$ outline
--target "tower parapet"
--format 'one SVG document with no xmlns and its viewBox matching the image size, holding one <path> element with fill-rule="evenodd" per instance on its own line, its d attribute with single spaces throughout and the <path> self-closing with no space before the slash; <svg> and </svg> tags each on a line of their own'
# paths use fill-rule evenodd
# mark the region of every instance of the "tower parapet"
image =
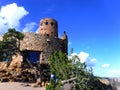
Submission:
<svg viewBox="0 0 120 90">
<path fill-rule="evenodd" d="M 58 37 L 58 24 L 56 20 L 51 18 L 45 18 L 40 21 L 40 26 L 38 32 L 40 35 L 46 35 L 56 37 Z"/>
<path fill-rule="evenodd" d="M 66 31 L 64 31 L 64 33 L 61 38 L 62 40 L 66 40 L 67 38 Z"/>
<path fill-rule="evenodd" d="M 68 38 L 66 32 L 64 30 L 64 33 L 61 38 L 62 42 L 61 40 L 62 51 L 65 53 L 67 53 L 68 49 Z"/>
</svg>

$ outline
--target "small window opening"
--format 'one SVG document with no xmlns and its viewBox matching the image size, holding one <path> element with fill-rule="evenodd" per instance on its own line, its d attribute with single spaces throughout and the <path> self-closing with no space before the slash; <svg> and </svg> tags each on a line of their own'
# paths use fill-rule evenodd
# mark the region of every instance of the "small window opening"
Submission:
<svg viewBox="0 0 120 90">
<path fill-rule="evenodd" d="M 51 26 L 55 25 L 53 24 L 55 23 L 51 22 Z"/>
<path fill-rule="evenodd" d="M 49 36 L 49 34 L 45 34 L 48 36 Z"/>
<path fill-rule="evenodd" d="M 47 25 L 48 25 L 48 22 L 44 23 Z"/>
</svg>

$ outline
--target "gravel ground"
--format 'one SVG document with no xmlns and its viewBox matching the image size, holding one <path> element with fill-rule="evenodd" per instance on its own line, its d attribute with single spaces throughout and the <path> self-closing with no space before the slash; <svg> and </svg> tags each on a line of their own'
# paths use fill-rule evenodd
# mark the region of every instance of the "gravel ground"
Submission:
<svg viewBox="0 0 120 90">
<path fill-rule="evenodd" d="M 5 83 L 0 83 L 0 90 L 45 90 L 45 88 L 43 87 L 33 87 L 31 86 L 35 84 L 27 84 L 29 85 L 26 84 L 13 82 L 9 82 Z"/>
<path fill-rule="evenodd" d="M 16 82 L 7 82 L 5 83 L 0 83 L 0 90 L 45 90 L 45 87 L 33 87 L 31 86 L 36 85 L 34 84 L 20 83 Z M 111 84 L 113 88 L 113 90 L 120 90 L 120 78 L 111 78 L 113 79 L 109 78 L 111 79 L 103 79 L 102 82 L 104 82 L 106 85 Z"/>
</svg>

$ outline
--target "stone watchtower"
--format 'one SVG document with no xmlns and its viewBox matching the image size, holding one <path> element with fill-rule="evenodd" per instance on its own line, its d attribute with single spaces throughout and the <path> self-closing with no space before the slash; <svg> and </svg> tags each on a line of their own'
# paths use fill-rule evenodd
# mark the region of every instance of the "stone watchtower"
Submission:
<svg viewBox="0 0 120 90">
<path fill-rule="evenodd" d="M 41 65 L 43 65 L 41 69 L 40 70 L 43 74 L 43 75 L 41 73 L 41 76 L 46 77 L 46 76 L 46 72 L 48 75 L 49 71 L 49 62 L 48 60 L 50 56 L 55 52 L 53 51 L 61 51 L 65 53 L 67 53 L 68 49 L 68 40 L 67 35 L 65 31 L 64 32 L 61 38 L 58 37 L 58 24 L 56 20 L 51 18 L 43 18 L 45 19 L 41 19 L 38 31 L 38 33 L 27 32 L 23 33 L 24 35 L 23 41 L 22 39 L 20 42 L 20 51 L 21 51 L 20 53 L 16 53 L 16 55 L 12 57 L 11 63 L 10 63 L 9 67 L 4 66 L 6 67 L 4 68 L 7 68 L 11 70 L 15 70 L 19 71 L 23 70 L 20 68 L 26 67 L 27 69 L 27 65 L 29 65 L 28 68 L 31 67 L 33 66 L 31 65 L 35 65 L 38 61 L 40 64 Z M 43 71 L 45 72 L 43 73 L 42 71 Z M 49 75 L 47 76 L 48 78 L 49 76 Z M 45 64 L 45 68 L 44 66 Z M 44 74 L 44 73 L 45 73 L 45 76 Z"/>
<path fill-rule="evenodd" d="M 38 33 L 26 32 L 22 34 L 24 34 L 24 38 L 23 39 L 20 43 L 20 49 L 23 53 L 25 51 L 27 54 L 24 56 L 23 54 L 19 54 L 16 59 L 15 57 L 14 60 L 13 58 L 11 65 L 18 65 L 18 67 L 21 67 L 19 63 L 23 63 L 21 62 L 25 60 L 23 59 L 26 59 L 30 61 L 32 63 L 36 62 L 40 61 L 39 62 L 44 64 L 49 63 L 48 58 L 52 55 L 54 51 L 61 51 L 65 53 L 67 53 L 68 49 L 68 39 L 65 31 L 60 39 L 58 36 L 58 24 L 56 20 L 51 18 L 45 18 L 40 20 L 40 24 L 38 28 Z"/>
<path fill-rule="evenodd" d="M 47 58 L 52 55 L 53 52 L 56 51 L 60 51 L 60 50 L 65 53 L 67 53 L 68 49 L 68 45 L 67 47 L 68 43 L 68 39 L 65 30 L 64 33 L 61 38 L 58 38 L 58 24 L 56 20 L 51 18 L 43 18 L 45 19 L 41 19 L 40 22 L 39 29 L 38 30 L 38 34 L 42 37 L 48 36 L 47 37 L 47 42 L 45 46 L 43 47 L 46 49 L 42 50 L 41 49 L 40 62 L 43 62 L 45 59 L 46 56 Z M 41 42 L 42 43 L 45 41 Z"/>
<path fill-rule="evenodd" d="M 56 20 L 51 18 L 44 18 L 46 19 L 41 19 L 40 24 L 39 31 L 37 32 L 41 35 L 46 35 L 56 37 L 58 37 L 58 25 Z"/>
</svg>

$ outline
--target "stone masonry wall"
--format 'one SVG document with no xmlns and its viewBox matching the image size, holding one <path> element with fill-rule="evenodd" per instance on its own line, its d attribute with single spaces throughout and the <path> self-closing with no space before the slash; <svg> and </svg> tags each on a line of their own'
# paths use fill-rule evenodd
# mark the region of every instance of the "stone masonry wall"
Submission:
<svg viewBox="0 0 120 90">
<path fill-rule="evenodd" d="M 40 57 L 40 62 L 45 61 L 43 62 L 48 62 L 46 61 L 49 57 L 50 56 L 51 56 L 54 51 L 56 51 L 65 50 L 63 49 L 64 47 L 62 45 L 62 40 L 61 39 L 50 36 L 45 35 L 41 35 L 34 33 L 27 33 L 29 32 L 23 34 L 25 35 L 24 39 L 21 41 L 20 48 L 21 50 L 36 51 L 40 51 L 41 52 Z M 64 45 L 64 42 L 63 43 Z"/>
</svg>

